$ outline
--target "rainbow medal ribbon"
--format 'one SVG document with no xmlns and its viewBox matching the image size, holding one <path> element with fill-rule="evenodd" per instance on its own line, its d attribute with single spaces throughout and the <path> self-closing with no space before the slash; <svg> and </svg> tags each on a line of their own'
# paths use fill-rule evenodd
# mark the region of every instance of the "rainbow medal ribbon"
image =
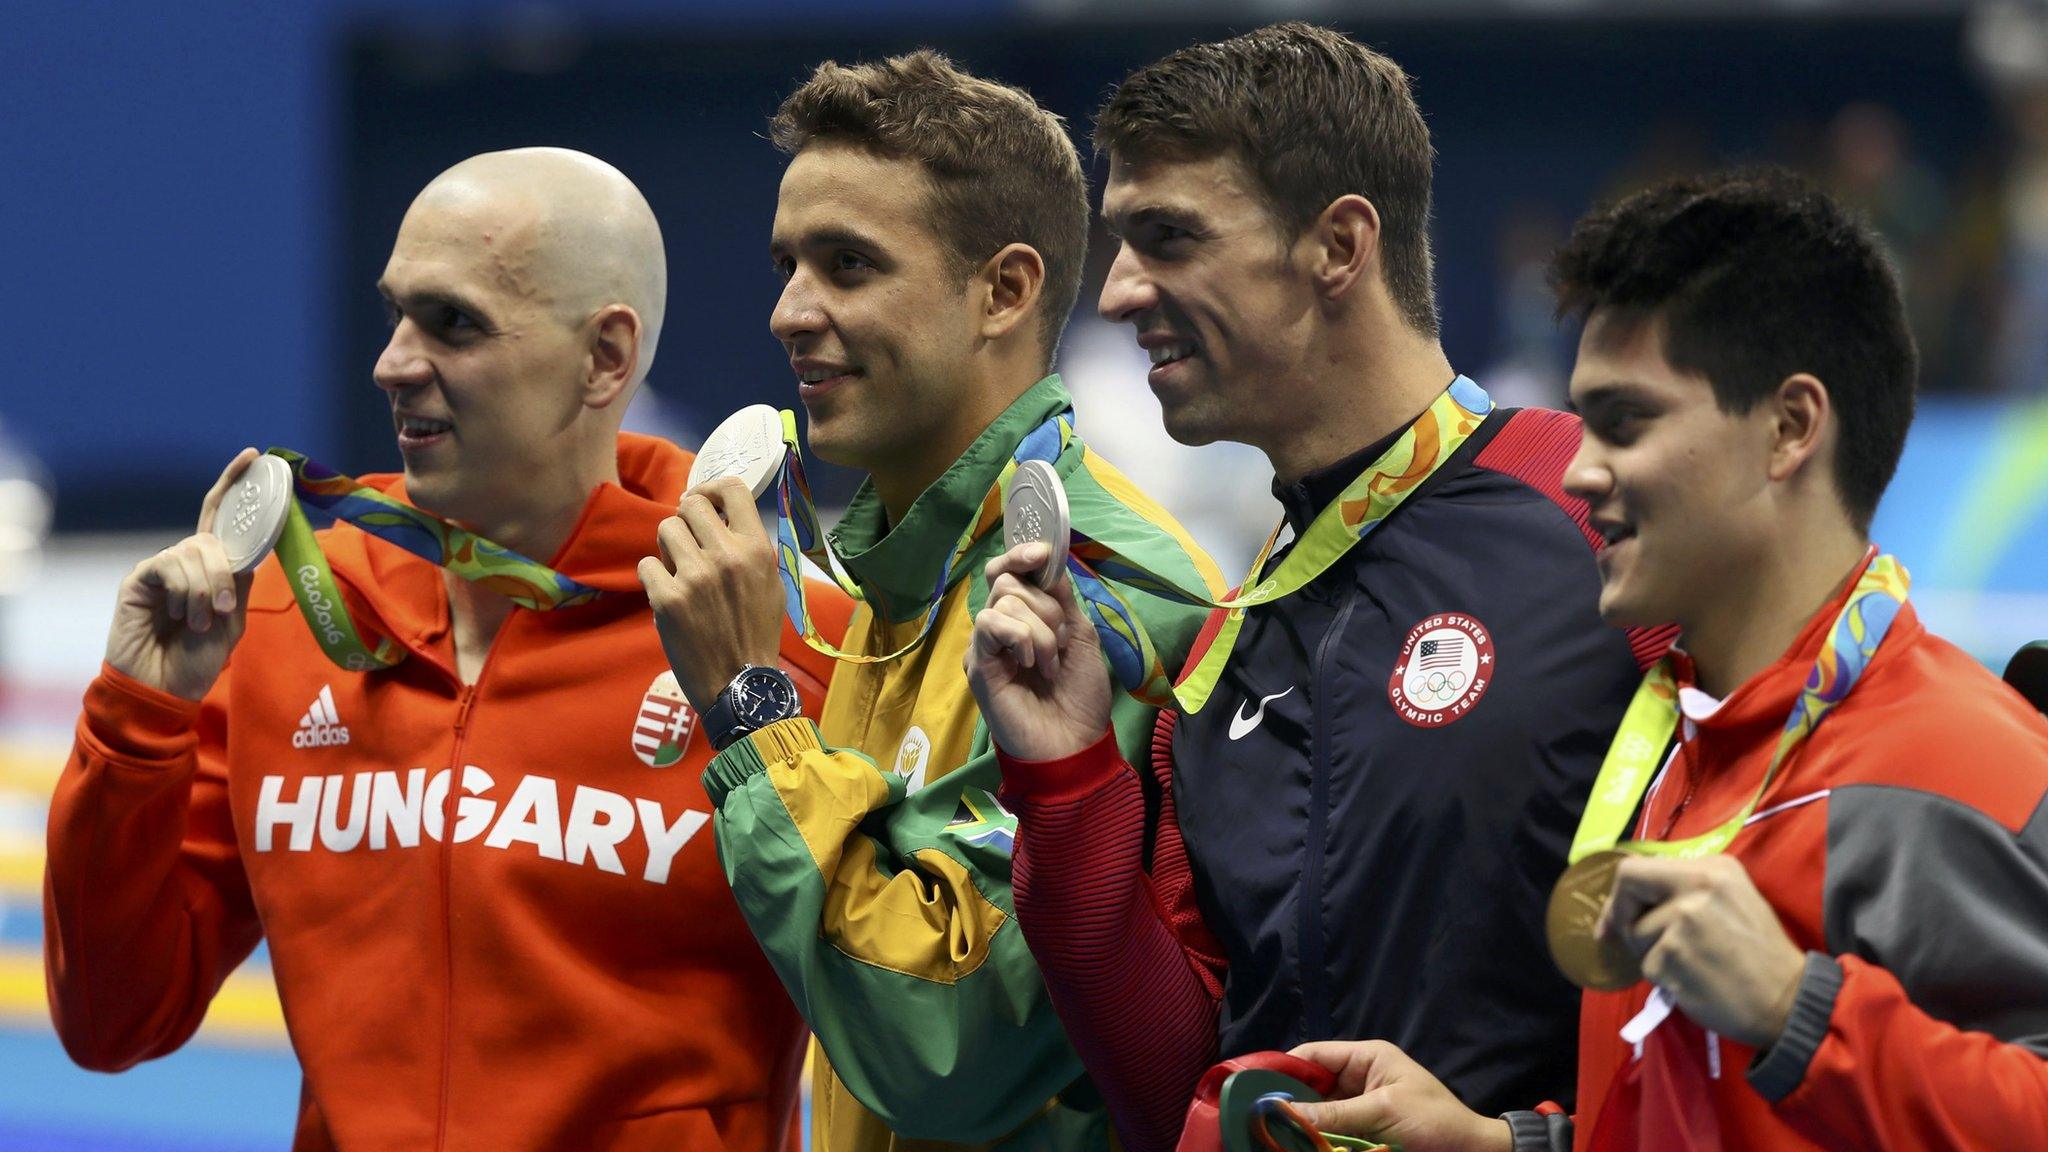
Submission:
<svg viewBox="0 0 2048 1152">
<path fill-rule="evenodd" d="M 386 636 L 371 642 L 351 619 L 329 565 L 301 505 L 311 506 L 503 596 L 525 609 L 550 610 L 586 604 L 602 592 L 448 521 L 404 503 L 287 449 L 271 448 L 268 454 L 282 460 L 292 471 L 292 497 L 277 547 L 278 558 L 304 617 L 326 656 L 339 667 L 352 671 L 381 671 L 404 660 L 405 650 Z"/>
<path fill-rule="evenodd" d="M 1077 531 L 1071 531 L 1067 569 L 1100 637 L 1113 677 L 1126 692 L 1156 707 L 1176 701 L 1184 712 L 1198 712 L 1213 692 L 1249 609 L 1285 597 L 1314 581 L 1381 524 L 1463 445 L 1493 408 L 1493 401 L 1479 385 L 1461 375 L 1310 524 L 1270 576 L 1233 596 L 1215 598 L 1159 574 Z M 802 468 L 793 413 L 782 413 L 786 459 L 780 483 L 779 553 L 789 617 L 811 646 L 838 659 L 861 663 L 887 661 L 917 646 L 931 627 L 954 566 L 986 531 L 998 523 L 1017 464 L 1027 460 L 1056 461 L 1074 435 L 1071 409 L 1048 420 L 1022 441 L 942 570 L 922 630 L 900 650 L 883 656 L 845 654 L 818 635 L 804 603 L 800 557 L 808 557 L 854 597 L 860 592 L 832 566 Z M 1179 682 L 1172 681 L 1135 614 L 1109 581 L 1167 599 L 1228 610 L 1217 636 Z M 1284 521 L 1272 531 L 1253 563 L 1247 585 L 1264 569 L 1284 527 Z"/>
<path fill-rule="evenodd" d="M 1270 576 L 1258 580 L 1279 539 L 1285 520 L 1272 531 L 1255 559 L 1242 592 L 1216 601 L 1197 595 L 1112 555 L 1099 558 L 1098 569 L 1103 575 L 1159 595 L 1228 610 L 1214 640 L 1171 689 L 1183 712 L 1197 713 L 1214 692 L 1249 609 L 1284 598 L 1315 581 L 1381 525 L 1464 445 L 1494 407 L 1491 397 L 1474 381 L 1459 375 L 1380 456 L 1364 468 L 1309 525 Z"/>
<path fill-rule="evenodd" d="M 826 542 L 804 472 L 793 411 L 781 412 L 784 463 L 778 483 L 778 558 L 784 587 L 787 616 L 808 645 L 836 660 L 858 664 L 887 663 L 917 648 L 933 628 L 956 567 L 989 531 L 1001 525 L 1004 505 L 1019 464 L 1032 460 L 1052 465 L 1076 439 L 1071 408 L 1054 415 L 1024 437 L 981 502 L 980 507 L 950 551 L 930 594 L 920 630 L 907 643 L 886 655 L 845 651 L 823 638 L 812 621 L 804 589 L 802 559 L 807 558 L 855 599 L 865 599 L 857 585 L 839 570 Z M 1071 552 L 1066 563 L 1079 596 L 1100 638 L 1114 679 L 1125 691 L 1156 704 L 1170 697 L 1170 678 L 1137 617 L 1124 600 Z"/>
<path fill-rule="evenodd" d="M 1829 714 L 1846 699 L 1865 672 L 1909 595 L 1910 574 L 1895 558 L 1871 548 L 1861 575 L 1829 629 L 1814 665 L 1780 733 L 1773 756 L 1757 789 L 1735 815 L 1704 834 L 1675 841 L 1620 840 L 1656 773 L 1677 728 L 1680 711 L 1672 657 L 1668 655 L 1648 672 L 1634 695 L 1602 765 L 1568 853 L 1568 866 L 1553 894 L 1548 921 L 1553 951 L 1565 972 L 1583 987 L 1626 987 L 1637 979 L 1632 957 L 1591 936 L 1621 857 L 1631 854 L 1690 859 L 1722 853 L 1756 811 L 1780 771 Z"/>
</svg>

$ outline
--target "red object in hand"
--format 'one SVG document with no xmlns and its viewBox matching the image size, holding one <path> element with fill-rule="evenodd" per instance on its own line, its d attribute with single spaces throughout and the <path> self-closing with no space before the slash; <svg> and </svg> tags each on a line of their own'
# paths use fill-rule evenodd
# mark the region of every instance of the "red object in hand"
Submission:
<svg viewBox="0 0 2048 1152">
<path fill-rule="evenodd" d="M 1199 1082 L 1194 1100 L 1190 1104 L 1176 1152 L 1224 1152 L 1225 1146 L 1220 1124 L 1219 1098 L 1224 1081 L 1237 1072 L 1249 1069 L 1260 1069 L 1284 1074 L 1302 1082 L 1319 1095 L 1326 1095 L 1336 1087 L 1336 1075 L 1320 1065 L 1283 1052 L 1264 1051 L 1224 1060 L 1211 1067 Z"/>
</svg>

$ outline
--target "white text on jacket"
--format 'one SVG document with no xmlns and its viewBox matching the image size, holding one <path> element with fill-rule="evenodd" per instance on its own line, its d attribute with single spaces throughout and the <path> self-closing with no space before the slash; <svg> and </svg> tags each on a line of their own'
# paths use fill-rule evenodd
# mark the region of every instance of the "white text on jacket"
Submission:
<svg viewBox="0 0 2048 1152">
<path fill-rule="evenodd" d="M 577 784 L 564 821 L 558 782 L 545 776 L 524 776 L 500 811 L 497 801 L 484 797 L 496 784 L 486 770 L 471 764 L 464 768 L 451 842 L 463 843 L 484 835 L 484 846 L 508 850 L 515 843 L 531 844 L 541 857 L 625 875 L 618 847 L 638 830 L 648 856 L 641 877 L 651 883 L 666 884 L 674 857 L 710 819 L 706 813 L 686 808 L 671 824 L 658 802 Z M 429 779 L 423 767 L 403 774 L 391 770 L 301 777 L 295 800 L 282 799 L 287 777 L 272 775 L 262 777 L 254 828 L 256 851 L 270 852 L 280 826 L 288 832 L 288 851 L 311 852 L 316 837 L 329 852 L 418 847 L 422 835 L 441 841 L 451 770 L 441 769 Z"/>
</svg>

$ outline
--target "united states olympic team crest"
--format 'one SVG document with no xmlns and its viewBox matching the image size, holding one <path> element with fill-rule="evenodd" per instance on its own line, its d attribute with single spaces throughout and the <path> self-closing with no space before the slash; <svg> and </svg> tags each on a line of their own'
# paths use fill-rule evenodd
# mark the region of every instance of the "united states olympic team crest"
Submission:
<svg viewBox="0 0 2048 1152">
<path fill-rule="evenodd" d="M 636 756 L 650 767 L 665 768 L 678 763 L 688 750 L 697 722 L 696 715 L 688 703 L 672 671 L 664 671 L 654 679 L 639 705 L 631 737 L 631 746 Z"/>
<path fill-rule="evenodd" d="M 1490 633 L 1478 620 L 1464 613 L 1436 613 L 1416 624 L 1406 636 L 1388 686 L 1389 701 L 1402 719 L 1417 727 L 1432 728 L 1451 723 L 1468 713 L 1482 698 L 1495 674 L 1495 652 Z"/>
</svg>

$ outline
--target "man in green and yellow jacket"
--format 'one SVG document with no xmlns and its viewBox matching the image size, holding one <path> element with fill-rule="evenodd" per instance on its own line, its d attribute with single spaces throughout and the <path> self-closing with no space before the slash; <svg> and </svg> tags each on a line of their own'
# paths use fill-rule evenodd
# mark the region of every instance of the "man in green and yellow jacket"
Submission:
<svg viewBox="0 0 2048 1152">
<path fill-rule="evenodd" d="M 1016 822 L 998 799 L 999 771 L 962 671 L 974 617 L 989 597 L 984 565 L 1003 550 L 1002 506 L 1011 460 L 1049 458 L 1064 484 L 1075 531 L 1180 587 L 1222 591 L 1216 569 L 1173 520 L 1071 433 L 1070 398 L 1049 364 L 1079 287 L 1087 235 L 1086 177 L 1060 121 L 1018 90 L 967 75 L 928 50 L 852 68 L 826 62 L 773 119 L 773 140 L 792 157 L 781 187 L 770 252 L 786 283 L 770 324 L 791 357 L 815 455 L 868 473 L 830 542 L 861 598 L 819 723 L 784 708 L 774 645 L 785 601 L 776 548 L 740 481 L 723 479 L 693 490 L 661 531 L 661 557 L 641 566 L 665 646 L 682 688 L 723 750 L 705 773 L 721 858 L 744 915 L 816 1036 L 812 1139 L 816 1152 L 882 1152 L 968 1145 L 1018 1150 L 1108 1148 L 1107 1118 L 1062 1030 L 1014 917 L 1009 866 Z M 1126 756 L 1143 756 L 1166 675 L 1178 669 L 1207 611 L 1112 583 L 1111 600 L 1150 642 L 1140 667 L 1125 649 L 1113 726 Z"/>
</svg>

